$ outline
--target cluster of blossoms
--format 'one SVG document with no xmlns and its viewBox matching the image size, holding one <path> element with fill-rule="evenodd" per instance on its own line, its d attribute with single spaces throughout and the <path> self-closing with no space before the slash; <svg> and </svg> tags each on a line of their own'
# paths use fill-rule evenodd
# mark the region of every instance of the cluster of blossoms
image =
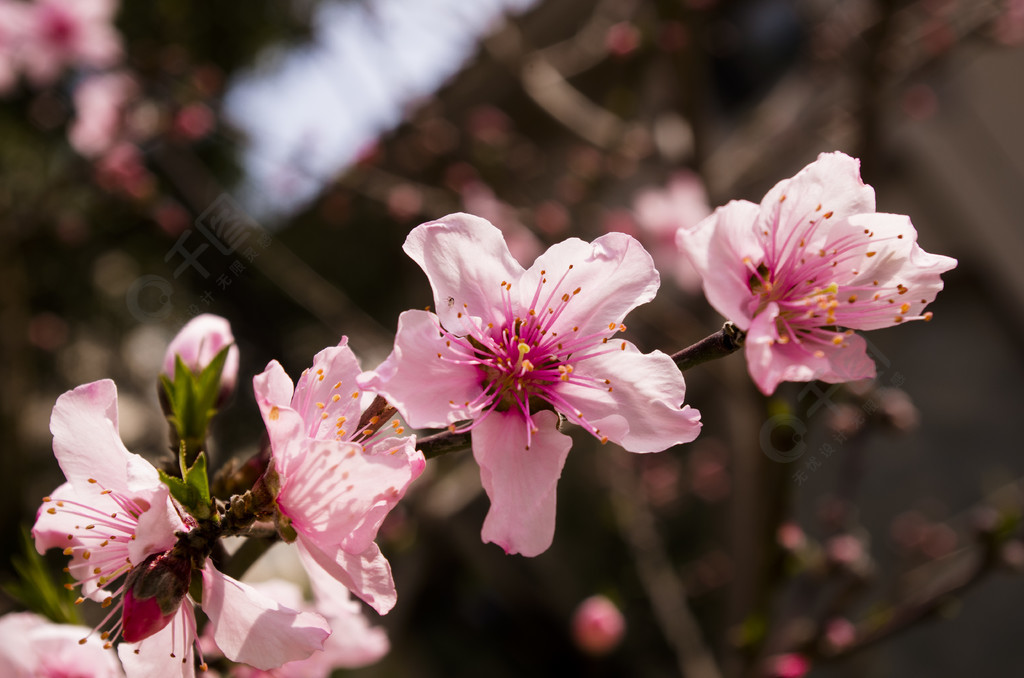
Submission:
<svg viewBox="0 0 1024 678">
<path fill-rule="evenodd" d="M 396 604 L 396 589 L 388 562 L 375 541 L 380 525 L 426 466 L 424 455 L 393 414 L 414 427 L 442 429 L 441 437 L 468 435 L 490 505 L 481 536 L 508 552 L 534 557 L 551 546 L 555 524 L 556 486 L 571 445 L 567 423 L 634 453 L 657 452 L 698 437 L 701 417 L 685 400 L 684 378 L 673 357 L 658 351 L 644 353 L 620 336 L 628 312 L 653 298 L 661 281 L 651 256 L 629 235 L 611 232 L 589 243 L 573 238 L 554 245 L 525 268 L 511 255 L 501 232 L 482 217 L 454 214 L 412 229 L 403 249 L 427 274 L 436 310 L 409 310 L 400 316 L 393 351 L 376 369 L 363 373 L 346 340 L 319 352 L 295 384 L 275 360 L 252 383 L 268 437 L 266 468 L 252 489 L 228 499 L 209 498 L 202 450 L 208 413 L 235 387 L 239 359 L 227 322 L 212 316 L 198 316 L 170 344 L 164 369 L 162 402 L 181 442 L 181 477 L 170 477 L 124 447 L 118 435 L 116 388 L 109 379 L 80 386 L 58 398 L 51 421 L 55 455 L 68 481 L 43 500 L 33 532 L 37 549 L 62 548 L 84 599 L 97 600 L 110 611 L 99 625 L 106 646 L 115 644 L 128 675 L 193 675 L 197 638 L 196 605 L 206 614 L 209 652 L 263 671 L 302 661 L 300 675 L 325 675 L 334 666 L 371 662 L 387 651 L 387 639 L 361 615 L 353 595 L 384 615 Z M 939 276 L 956 261 L 922 251 L 908 217 L 874 213 L 873 191 L 859 179 L 857 161 L 841 154 L 828 154 L 770 191 L 760 205 L 733 201 L 696 225 L 682 225 L 675 237 L 699 274 L 710 303 L 745 334 L 749 372 L 760 390 L 770 394 L 780 382 L 818 379 L 833 382 L 873 376 L 874 367 L 855 331 L 931 317 L 923 309 L 943 286 Z M 256 587 L 225 575 L 217 567 L 219 537 L 248 534 L 256 523 L 273 528 L 283 541 L 293 544 L 317 595 L 314 607 L 283 584 Z M 581 614 L 576 634 L 588 652 L 607 652 L 623 633 L 622 621 L 608 601 L 597 601 Z M 181 408 L 200 401 L 198 412 Z"/>
<path fill-rule="evenodd" d="M 0 97 L 15 86 L 19 73 L 36 89 L 53 84 L 65 69 L 71 67 L 98 69 L 106 69 L 116 64 L 122 57 L 121 38 L 113 24 L 118 5 L 117 0 L 35 0 L 28 2 L 17 0 L 1 0 L 0 5 Z"/>
<path fill-rule="evenodd" d="M 140 146 L 162 130 L 153 115 L 154 102 L 143 97 L 139 81 L 126 65 L 121 35 L 115 25 L 119 0 L 0 0 L 0 99 L 17 92 L 20 81 L 31 91 L 59 86 L 66 89 L 73 105 L 74 115 L 67 129 L 67 141 L 78 154 L 94 163 L 95 179 L 100 188 L 138 199 L 151 195 L 155 180 L 146 168 Z M 192 140 L 204 137 L 215 125 L 214 113 L 204 104 L 195 100 L 176 110 L 168 131 L 178 138 Z"/>
</svg>

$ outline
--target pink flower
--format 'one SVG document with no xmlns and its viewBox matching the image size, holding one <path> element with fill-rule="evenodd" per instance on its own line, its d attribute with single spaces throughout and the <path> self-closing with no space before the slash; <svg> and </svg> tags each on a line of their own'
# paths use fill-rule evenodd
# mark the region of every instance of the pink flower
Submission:
<svg viewBox="0 0 1024 678">
<path fill-rule="evenodd" d="M 189 582 L 167 570 L 177 568 L 190 577 L 193 564 L 202 568 L 203 604 L 218 643 L 230 658 L 267 669 L 303 657 L 321 648 L 330 630 L 320 616 L 292 611 L 217 571 L 203 553 L 193 553 L 180 544 L 178 536 L 192 529 L 195 522 L 183 520 L 153 465 L 125 448 L 118 435 L 116 386 L 108 379 L 77 387 L 58 398 L 51 420 L 55 455 L 68 481 L 42 502 L 33 533 L 39 553 L 56 546 L 72 557 L 69 569 L 85 596 L 112 608 L 99 627 L 110 626 L 101 636 L 108 648 L 123 631 L 126 641 L 117 648 L 129 676 L 171 675 L 194 676 L 193 649 L 197 635 L 192 601 L 186 594 Z M 193 560 L 182 569 L 176 562 L 186 555 Z M 105 590 L 108 584 L 120 582 L 112 593 Z"/>
<path fill-rule="evenodd" d="M 124 678 L 124 673 L 115 655 L 97 644 L 79 644 L 80 639 L 90 631 L 85 627 L 52 623 L 37 614 L 26 612 L 7 614 L 0 618 L 0 674 L 6 678 L 65 678 L 71 676 L 89 676 L 95 678 Z"/>
<path fill-rule="evenodd" d="M 13 89 L 17 81 L 17 56 L 19 36 L 22 31 L 26 21 L 26 7 L 23 3 L 10 0 L 0 0 L 0 96 L 6 95 Z"/>
<path fill-rule="evenodd" d="M 680 257 L 675 235 L 679 229 L 690 229 L 712 213 L 705 189 L 699 177 L 691 171 L 682 171 L 673 176 L 665 189 L 647 189 L 637 194 L 634 200 L 637 221 L 645 233 L 641 238 L 649 246 L 659 271 L 670 271 L 681 289 L 695 294 L 700 285 L 700 276 L 686 257 Z"/>
<path fill-rule="evenodd" d="M 433 289 L 437 312 L 407 311 L 400 316 L 394 351 L 377 370 L 360 376 L 361 385 L 385 395 L 414 426 L 471 430 L 474 455 L 481 468 L 481 481 L 492 503 L 481 536 L 510 552 L 533 556 L 549 548 L 554 532 L 556 485 L 572 440 L 558 430 L 559 411 L 602 441 L 611 440 L 634 452 L 651 452 L 694 439 L 699 431 L 699 413 L 683 405 L 685 384 L 672 359 L 659 352 L 643 355 L 629 342 L 614 338 L 626 313 L 653 298 L 660 281 L 650 257 L 633 237 L 610 232 L 591 243 L 572 238 L 550 248 L 526 271 L 512 258 L 498 229 L 482 218 L 456 213 L 413 229 L 403 248 L 425 270 Z"/>
<path fill-rule="evenodd" d="M 803 655 L 795 653 L 789 653 L 770 657 L 767 661 L 767 670 L 766 675 L 770 678 L 802 678 L 811 669 L 811 664 L 807 657 Z"/>
<path fill-rule="evenodd" d="M 137 84 L 131 76 L 122 72 L 113 72 L 89 77 L 76 87 L 74 93 L 74 101 L 76 116 L 68 134 L 70 144 L 81 155 L 92 158 L 101 155 L 112 148 L 120 135 L 123 122 L 123 112 L 128 101 L 136 94 Z"/>
<path fill-rule="evenodd" d="M 573 637 L 577 645 L 587 653 L 596 656 L 604 655 L 615 649 L 621 641 L 625 631 L 625 621 L 622 614 L 612 601 L 603 595 L 595 595 L 583 601 L 574 613 L 572 625 Z"/>
<path fill-rule="evenodd" d="M 177 334 L 167 347 L 164 358 L 163 373 L 174 379 L 176 356 L 180 356 L 185 365 L 198 375 L 226 346 L 230 346 L 221 376 L 221 390 L 225 395 L 233 390 L 236 384 L 239 365 L 239 352 L 232 333 L 230 324 L 225 318 L 211 314 L 201 314 L 191 319 Z"/>
<path fill-rule="evenodd" d="M 747 333 L 745 348 L 750 375 L 763 393 L 771 394 L 781 381 L 821 380 L 832 383 L 874 377 L 875 366 L 866 353 L 866 343 L 853 330 L 869 330 L 932 317 L 922 311 L 943 287 L 940 274 L 953 268 L 957 260 L 925 252 L 916 244 L 916 231 L 906 215 L 876 213 L 873 189 L 860 181 L 858 160 L 840 153 L 823 154 L 792 178 L 778 183 L 759 204 L 734 200 L 690 230 L 679 230 L 678 241 L 702 276 L 705 294 L 713 307 Z"/>
<path fill-rule="evenodd" d="M 30 5 L 27 31 L 23 37 L 21 59 L 28 78 L 37 87 L 49 85 L 60 75 L 62 69 L 69 66 L 87 66 L 104 69 L 113 65 L 121 58 L 121 38 L 113 24 L 117 8 L 117 0 L 38 0 Z"/>
<path fill-rule="evenodd" d="M 423 455 L 415 449 L 415 438 L 367 431 L 379 422 L 371 421 L 361 426 L 360 392 L 355 378 L 361 371 L 345 337 L 338 346 L 325 349 L 315 356 L 312 367 L 304 371 L 295 388 L 280 364 L 273 360 L 263 373 L 254 377 L 254 389 L 271 441 L 274 469 L 279 483 L 276 505 L 295 531 L 299 554 L 309 572 L 322 568 L 382 615 L 392 608 L 397 599 L 389 564 L 374 541 L 382 521 L 425 467 Z M 393 429 L 395 434 L 403 433 L 396 420 Z"/>
</svg>

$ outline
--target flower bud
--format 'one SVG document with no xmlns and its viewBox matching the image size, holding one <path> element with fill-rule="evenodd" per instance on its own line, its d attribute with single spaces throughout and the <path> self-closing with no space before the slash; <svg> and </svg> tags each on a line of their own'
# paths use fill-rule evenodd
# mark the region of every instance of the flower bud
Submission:
<svg viewBox="0 0 1024 678">
<path fill-rule="evenodd" d="M 239 360 L 239 354 L 228 320 L 212 314 L 202 314 L 193 318 L 182 328 L 171 342 L 165 354 L 163 372 L 173 380 L 175 370 L 176 356 L 180 356 L 185 365 L 196 374 L 201 373 L 224 347 L 231 345 L 221 375 L 220 401 L 224 400 L 234 389 L 237 379 Z"/>
<path fill-rule="evenodd" d="M 789 653 L 772 657 L 768 659 L 767 675 L 773 678 L 801 678 L 811 669 L 811 664 L 807 657 L 803 655 L 794 653 Z"/>
<path fill-rule="evenodd" d="M 578 647 L 589 654 L 595 656 L 605 655 L 617 647 L 625 633 L 625 622 L 622 614 L 612 601 L 602 595 L 595 595 L 583 601 L 575 612 L 572 625 L 574 639 Z"/>
<path fill-rule="evenodd" d="M 122 616 L 122 637 L 127 642 L 137 642 L 154 634 L 164 628 L 175 615 L 189 589 L 192 566 L 190 558 L 172 550 L 167 552 L 152 555 L 128 574 L 125 585 L 124 606 Z"/>
</svg>

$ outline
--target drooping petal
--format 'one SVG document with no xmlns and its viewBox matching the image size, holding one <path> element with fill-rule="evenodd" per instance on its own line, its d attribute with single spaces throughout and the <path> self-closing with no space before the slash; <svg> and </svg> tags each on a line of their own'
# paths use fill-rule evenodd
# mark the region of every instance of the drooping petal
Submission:
<svg viewBox="0 0 1024 678">
<path fill-rule="evenodd" d="M 403 249 L 427 274 L 434 295 L 435 309 L 443 325 L 450 328 L 455 327 L 456 314 L 468 308 L 470 313 L 491 321 L 497 318 L 484 315 L 501 310 L 497 301 L 501 282 L 519 280 L 524 269 L 511 255 L 500 230 L 488 221 L 473 215 L 457 213 L 419 226 L 410 232 Z"/>
<path fill-rule="evenodd" d="M 166 626 L 152 635 L 137 643 L 120 643 L 117 647 L 117 652 L 126 673 L 130 678 L 138 678 L 154 676 L 181 678 L 195 678 L 194 642 L 196 625 L 192 604 L 186 599 L 181 606 L 175 618 Z"/>
<path fill-rule="evenodd" d="M 750 290 L 750 281 L 754 269 L 766 258 L 762 242 L 755 234 L 761 208 L 747 201 L 731 201 L 690 230 L 680 230 L 677 235 L 677 245 L 688 256 L 703 279 L 703 288 L 710 305 L 723 316 L 744 330 L 749 326 L 751 315 L 749 305 L 753 296 Z"/>
<path fill-rule="evenodd" d="M 626 234 L 614 232 L 603 235 L 590 244 L 574 237 L 554 245 L 538 258 L 518 283 L 518 296 L 522 313 L 531 309 L 531 301 L 542 278 L 554 284 L 564 279 L 554 291 L 556 301 L 565 293 L 571 297 L 559 320 L 560 326 L 580 328 L 579 332 L 584 335 L 600 331 L 610 323 L 618 324 L 634 308 L 653 299 L 660 285 L 660 278 L 651 257 L 638 241 Z"/>
<path fill-rule="evenodd" d="M 829 342 L 810 345 L 793 341 L 781 343 L 774 323 L 779 314 L 778 305 L 772 302 L 755 318 L 746 337 L 745 350 L 750 375 L 763 394 L 770 395 L 782 381 L 805 381 L 818 380 L 835 383 L 875 377 L 875 363 L 867 356 L 865 340 L 855 334 L 847 337 L 840 347 Z"/>
<path fill-rule="evenodd" d="M 322 649 L 324 641 L 330 634 L 330 627 L 319 614 L 299 612 L 283 606 L 248 585 L 221 574 L 208 560 L 203 569 L 203 609 L 210 618 L 215 642 L 228 658 L 264 670 L 275 668 L 285 663 L 306 658 L 315 651 Z"/>
<path fill-rule="evenodd" d="M 572 439 L 556 430 L 557 415 L 550 411 L 541 411 L 532 416 L 538 429 L 531 437 L 529 449 L 527 449 L 527 429 L 522 417 L 511 413 L 494 413 L 479 423 L 472 433 L 472 443 L 474 456 L 481 469 L 481 482 L 492 504 L 481 531 L 483 541 L 498 544 L 509 554 L 517 553 L 530 557 L 540 554 L 550 546 L 555 528 L 556 486 L 572 443 Z"/>
<path fill-rule="evenodd" d="M 327 553 L 314 543 L 307 541 L 300 535 L 296 543 L 299 549 L 299 553 L 308 572 L 315 566 L 321 568 L 381 614 L 385 614 L 397 603 L 397 595 L 389 563 L 374 542 L 365 552 L 358 554 L 350 554 L 340 548 Z"/>
<path fill-rule="evenodd" d="M 442 428 L 461 419 L 473 418 L 475 411 L 458 405 L 473 402 L 482 392 L 481 376 L 475 365 L 453 363 L 437 355 L 449 353 L 444 340 L 439 335 L 436 316 L 424 311 L 411 310 L 400 314 L 393 352 L 376 370 L 360 375 L 358 382 L 361 387 L 384 395 L 403 415 L 410 425 L 419 428 Z"/>
<path fill-rule="evenodd" d="M 105 379 L 80 386 L 63 394 L 57 399 L 51 418 L 50 429 L 54 437 L 53 447 L 55 455 L 68 481 L 83 490 L 91 477 L 96 480 L 106 489 L 129 494 L 152 489 L 160 484 L 159 476 L 155 468 L 139 455 L 129 452 L 120 439 L 117 422 L 117 391 L 113 381 Z"/>
<path fill-rule="evenodd" d="M 565 413 L 571 422 L 578 412 L 598 429 L 601 435 L 633 452 L 658 452 L 676 444 L 690 442 L 696 438 L 701 429 L 700 412 L 684 404 L 685 382 L 678 368 L 669 356 L 659 351 L 644 355 L 629 342 L 615 341 L 622 349 L 582 361 L 576 365 L 576 376 L 583 378 L 591 377 L 603 384 L 605 378 L 610 382 L 606 388 L 594 388 L 585 381 L 570 381 L 559 387 L 559 394 L 576 409 Z"/>
</svg>

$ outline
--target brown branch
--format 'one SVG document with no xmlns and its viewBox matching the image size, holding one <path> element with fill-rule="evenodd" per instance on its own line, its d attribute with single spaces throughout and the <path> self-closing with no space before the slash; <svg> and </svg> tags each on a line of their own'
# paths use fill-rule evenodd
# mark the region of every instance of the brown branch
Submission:
<svg viewBox="0 0 1024 678">
<path fill-rule="evenodd" d="M 680 370 L 684 372 L 693 367 L 709 361 L 725 357 L 740 349 L 744 345 L 746 334 L 731 322 L 726 322 L 719 331 L 676 353 L 671 356 Z"/>
</svg>

